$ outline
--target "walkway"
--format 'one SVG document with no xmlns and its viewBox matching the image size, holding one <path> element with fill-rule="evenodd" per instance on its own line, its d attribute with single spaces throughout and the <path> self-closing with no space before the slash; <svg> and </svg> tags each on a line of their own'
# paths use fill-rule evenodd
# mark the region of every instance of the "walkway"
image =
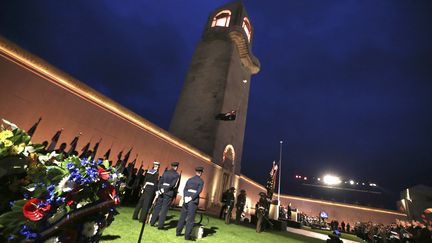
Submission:
<svg viewBox="0 0 432 243">
<path fill-rule="evenodd" d="M 327 235 L 319 233 L 306 230 L 302 229 L 287 227 L 287 231 L 290 232 L 314 238 L 326 241 L 326 240 L 330 238 Z M 353 241 L 345 239 L 340 239 L 345 243 L 358 243 L 355 241 Z"/>
</svg>

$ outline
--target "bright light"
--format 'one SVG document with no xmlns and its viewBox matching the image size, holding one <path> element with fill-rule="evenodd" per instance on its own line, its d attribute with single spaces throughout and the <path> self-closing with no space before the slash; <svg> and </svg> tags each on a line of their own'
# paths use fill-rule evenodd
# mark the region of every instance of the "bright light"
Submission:
<svg viewBox="0 0 432 243">
<path fill-rule="evenodd" d="M 354 185 L 355 184 L 354 180 L 351 180 L 349 181 L 350 185 Z"/>
<path fill-rule="evenodd" d="M 369 186 L 375 187 L 378 186 L 374 183 L 370 183 Z"/>
<path fill-rule="evenodd" d="M 341 181 L 339 177 L 330 175 L 325 175 L 323 178 L 324 183 L 330 185 L 336 185 L 341 183 Z"/>
<path fill-rule="evenodd" d="M 363 187 L 365 184 L 366 183 L 362 183 Z"/>
<path fill-rule="evenodd" d="M 321 178 L 317 178 L 318 181 L 321 181 Z"/>
<path fill-rule="evenodd" d="M 243 83 L 247 83 L 248 82 L 245 78 L 243 81 Z"/>
<path fill-rule="evenodd" d="M 307 177 L 304 177 L 304 180 L 307 180 Z"/>
</svg>

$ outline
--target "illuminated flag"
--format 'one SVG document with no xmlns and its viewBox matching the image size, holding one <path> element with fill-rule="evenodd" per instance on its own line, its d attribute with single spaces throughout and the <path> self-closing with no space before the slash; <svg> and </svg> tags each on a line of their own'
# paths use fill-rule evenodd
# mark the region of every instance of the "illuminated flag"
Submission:
<svg viewBox="0 0 432 243">
<path fill-rule="evenodd" d="M 226 113 L 221 113 L 217 115 L 216 115 L 215 119 L 218 120 L 228 121 L 232 121 L 236 119 L 236 111 L 234 110 L 231 111 Z"/>
</svg>

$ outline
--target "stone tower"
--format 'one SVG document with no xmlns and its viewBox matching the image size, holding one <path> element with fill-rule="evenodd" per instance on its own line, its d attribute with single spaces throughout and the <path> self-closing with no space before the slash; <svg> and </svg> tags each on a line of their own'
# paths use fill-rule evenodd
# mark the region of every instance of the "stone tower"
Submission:
<svg viewBox="0 0 432 243">
<path fill-rule="evenodd" d="M 253 34 L 253 29 L 246 11 L 242 3 L 238 1 L 226 5 L 211 13 L 206 24 L 204 32 L 194 54 L 170 127 L 170 133 L 184 140 L 212 157 L 213 162 L 221 165 L 224 169 L 223 188 L 231 184 L 233 174 L 239 174 L 247 112 L 251 75 L 257 73 L 260 69 L 259 61 L 254 56 L 251 50 Z M 215 116 L 222 113 L 226 113 L 232 110 L 236 110 L 236 119 L 232 121 L 216 120 Z"/>
</svg>

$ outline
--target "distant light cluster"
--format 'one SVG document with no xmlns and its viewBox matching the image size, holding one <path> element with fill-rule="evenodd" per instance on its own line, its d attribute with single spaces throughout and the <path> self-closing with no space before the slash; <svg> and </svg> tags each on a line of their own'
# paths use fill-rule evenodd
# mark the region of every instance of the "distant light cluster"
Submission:
<svg viewBox="0 0 432 243">
<path fill-rule="evenodd" d="M 352 186 L 362 185 L 363 186 L 378 187 L 377 183 L 357 181 L 353 179 L 349 179 L 343 180 L 341 177 L 334 175 L 327 174 L 322 177 L 316 177 L 318 178 L 313 177 L 309 180 L 307 176 L 297 175 L 294 177 L 298 180 L 308 181 L 326 185 L 332 186 L 336 186 L 346 184 Z"/>
</svg>

